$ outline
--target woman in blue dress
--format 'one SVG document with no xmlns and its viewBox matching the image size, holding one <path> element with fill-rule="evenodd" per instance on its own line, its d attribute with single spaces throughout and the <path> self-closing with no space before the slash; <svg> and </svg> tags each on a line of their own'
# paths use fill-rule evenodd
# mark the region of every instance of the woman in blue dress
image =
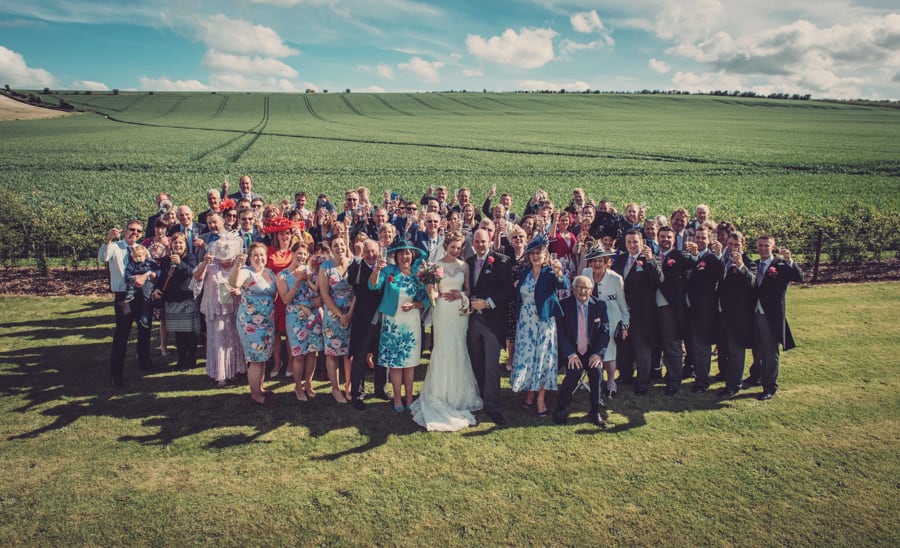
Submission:
<svg viewBox="0 0 900 548">
<path fill-rule="evenodd" d="M 316 364 L 316 353 L 323 351 L 322 319 L 320 314 L 321 300 L 317 290 L 317 280 L 311 272 L 308 263 L 309 252 L 304 244 L 298 244 L 293 251 L 293 259 L 291 264 L 277 275 L 276 284 L 279 296 L 286 305 L 286 329 L 291 358 L 291 368 L 295 385 L 294 389 L 296 398 L 301 401 L 307 401 L 309 392 L 314 391 L 308 381 Z"/>
<path fill-rule="evenodd" d="M 413 384 L 415 367 L 419 364 L 421 357 L 421 314 L 429 302 L 425 287 L 418 279 L 417 272 L 421 263 L 422 251 L 405 240 L 398 238 L 386 251 L 392 257 L 395 264 L 388 264 L 387 258 L 380 258 L 369 279 L 369 288 L 374 289 L 385 288 L 379 310 L 382 314 L 382 325 L 379 346 L 379 365 L 389 368 L 389 377 L 393 389 L 394 411 L 401 412 L 408 409 L 413 400 Z M 405 390 L 405 401 L 401 400 L 401 385 Z"/>
<path fill-rule="evenodd" d="M 550 261 L 547 238 L 539 233 L 528 245 L 525 252 L 528 266 L 521 272 L 518 282 L 518 295 L 519 311 L 512 370 L 510 379 L 511 387 L 514 392 L 526 391 L 524 406 L 527 410 L 536 404 L 538 417 L 548 417 L 548 408 L 545 400 L 546 390 L 557 390 L 558 365 L 556 319 L 562 316 L 562 310 L 557 295 L 557 290 L 567 290 L 569 286 L 562 269 L 562 264 L 557 260 Z"/>
<path fill-rule="evenodd" d="M 327 373 L 332 389 L 332 395 L 338 403 L 347 403 L 347 399 L 341 390 L 338 378 L 338 366 L 349 354 L 350 323 L 355 302 L 352 287 L 346 277 L 347 271 L 352 261 L 347 243 L 343 236 L 334 236 L 330 242 L 332 257 L 321 265 L 318 276 L 318 285 L 324 308 L 323 333 Z M 345 366 L 345 374 L 349 382 L 349 371 Z"/>
<path fill-rule="evenodd" d="M 229 276 L 229 285 L 242 288 L 242 301 L 238 311 L 238 332 L 245 356 L 249 363 L 247 376 L 253 402 L 262 405 L 269 403 L 272 393 L 264 390 L 263 385 L 266 361 L 271 357 L 274 345 L 274 304 L 276 292 L 276 276 L 266 267 L 267 255 L 267 248 L 262 242 L 254 242 L 248 247 L 249 259 L 249 266 L 244 266 L 247 257 L 241 254 L 236 261 Z"/>
</svg>

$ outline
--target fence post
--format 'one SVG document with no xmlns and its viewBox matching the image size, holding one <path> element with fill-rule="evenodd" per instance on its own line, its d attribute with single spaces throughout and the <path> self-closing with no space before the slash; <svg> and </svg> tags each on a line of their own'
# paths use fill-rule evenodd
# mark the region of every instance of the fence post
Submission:
<svg viewBox="0 0 900 548">
<path fill-rule="evenodd" d="M 815 284 L 817 281 L 820 259 L 823 237 L 823 231 L 820 229 L 818 232 L 815 247 L 815 254 L 812 279 L 811 283 Z"/>
</svg>

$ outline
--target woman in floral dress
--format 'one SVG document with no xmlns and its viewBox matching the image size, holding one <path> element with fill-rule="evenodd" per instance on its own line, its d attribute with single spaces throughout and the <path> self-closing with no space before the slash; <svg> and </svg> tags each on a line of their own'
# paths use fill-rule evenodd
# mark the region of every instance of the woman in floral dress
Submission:
<svg viewBox="0 0 900 548">
<path fill-rule="evenodd" d="M 424 287 L 416 276 L 423 251 L 399 237 L 387 251 L 394 259 L 395 264 L 388 264 L 386 258 L 380 258 L 369 279 L 369 288 L 374 289 L 385 288 L 379 310 L 383 314 L 379 348 L 379 365 L 389 368 L 389 378 L 393 388 L 394 410 L 400 412 L 408 409 L 413 400 L 413 389 L 414 371 L 421 358 L 421 311 L 430 303 Z M 401 385 L 405 390 L 405 401 L 401 400 Z"/>
<path fill-rule="evenodd" d="M 346 277 L 347 271 L 352 261 L 349 255 L 347 241 L 341 236 L 334 236 L 330 242 L 332 257 L 321 265 L 318 277 L 318 286 L 324 307 L 323 330 L 327 374 L 332 387 L 332 395 L 338 403 L 346 403 L 347 399 L 341 390 L 338 378 L 338 366 L 341 360 L 349 354 L 350 322 L 355 302 L 352 287 Z M 345 371 L 345 375 L 349 380 L 349 371 Z"/>
<path fill-rule="evenodd" d="M 274 304 L 276 291 L 275 276 L 266 266 L 267 248 L 262 242 L 254 242 L 249 247 L 250 267 L 243 266 L 246 260 L 244 255 L 239 256 L 229 275 L 229 282 L 232 287 L 240 287 L 242 291 L 242 301 L 238 311 L 238 331 L 245 356 L 249 363 L 247 376 L 251 394 L 251 401 L 257 404 L 264 405 L 270 401 L 271 392 L 265 391 L 263 387 L 266 361 L 271 357 L 274 343 Z"/>
<path fill-rule="evenodd" d="M 301 401 L 307 401 L 309 393 L 314 392 L 308 380 L 312 375 L 316 361 L 316 352 L 323 352 L 322 319 L 320 312 L 321 300 L 318 294 L 316 280 L 307 263 L 309 254 L 304 244 L 298 244 L 294 251 L 293 260 L 290 266 L 279 273 L 276 280 L 279 296 L 286 305 L 286 323 L 288 343 L 291 355 L 291 365 L 295 386 L 294 390 L 296 398 Z"/>
</svg>

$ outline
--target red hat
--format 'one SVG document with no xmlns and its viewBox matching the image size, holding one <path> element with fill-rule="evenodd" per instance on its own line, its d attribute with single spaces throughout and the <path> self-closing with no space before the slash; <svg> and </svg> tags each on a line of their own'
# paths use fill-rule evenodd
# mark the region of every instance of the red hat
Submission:
<svg viewBox="0 0 900 548">
<path fill-rule="evenodd" d="M 290 231 L 298 224 L 284 217 L 276 216 L 265 220 L 263 232 L 265 234 L 271 234 L 286 231 Z"/>
</svg>

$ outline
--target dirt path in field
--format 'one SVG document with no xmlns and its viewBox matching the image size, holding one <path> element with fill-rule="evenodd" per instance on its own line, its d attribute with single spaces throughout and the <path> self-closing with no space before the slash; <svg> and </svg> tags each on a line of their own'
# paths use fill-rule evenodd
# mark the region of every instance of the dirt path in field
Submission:
<svg viewBox="0 0 900 548">
<path fill-rule="evenodd" d="M 58 110 L 39 107 L 17 101 L 0 94 L 0 121 L 25 120 L 52 118 L 67 116 L 71 114 Z"/>
</svg>

